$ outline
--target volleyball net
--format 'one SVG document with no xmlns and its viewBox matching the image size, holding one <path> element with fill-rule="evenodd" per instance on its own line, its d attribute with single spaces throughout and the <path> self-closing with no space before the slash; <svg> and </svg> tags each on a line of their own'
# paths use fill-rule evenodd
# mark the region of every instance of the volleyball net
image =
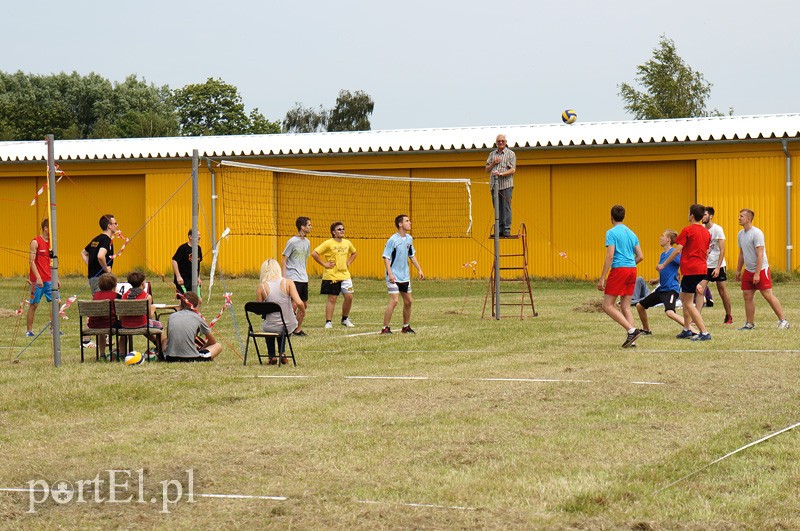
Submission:
<svg viewBox="0 0 800 531">
<path fill-rule="evenodd" d="M 349 239 L 386 239 L 387 227 L 392 227 L 396 216 L 405 213 L 412 221 L 414 238 L 469 238 L 472 227 L 472 211 L 470 179 L 404 177 L 375 174 L 363 174 L 293 169 L 222 160 L 220 164 L 222 211 L 224 226 L 230 228 L 232 235 L 290 236 L 296 234 L 295 220 L 300 216 L 309 217 L 317 227 L 325 227 L 336 221 L 346 224 Z"/>
</svg>

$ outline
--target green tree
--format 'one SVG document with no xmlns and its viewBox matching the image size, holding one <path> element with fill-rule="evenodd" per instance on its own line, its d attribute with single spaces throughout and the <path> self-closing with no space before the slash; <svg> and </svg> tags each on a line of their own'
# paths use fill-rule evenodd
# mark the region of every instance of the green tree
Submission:
<svg viewBox="0 0 800 531">
<path fill-rule="evenodd" d="M 293 133 L 304 133 L 324 131 L 327 125 L 329 112 L 320 105 L 319 110 L 304 107 L 297 101 L 294 107 L 288 111 L 283 122 L 283 131 Z"/>
<path fill-rule="evenodd" d="M 341 90 L 337 99 L 334 107 L 330 112 L 327 127 L 327 131 L 361 131 L 370 130 L 371 126 L 369 118 L 374 109 L 374 102 L 368 94 L 362 91 L 357 91 L 353 94 L 348 90 Z"/>
<path fill-rule="evenodd" d="M 716 109 L 709 113 L 706 109 L 706 103 L 710 95 L 712 84 L 706 81 L 701 73 L 695 71 L 678 55 L 674 41 L 662 34 L 658 45 L 653 51 L 653 58 L 637 67 L 636 83 L 643 88 L 643 92 L 626 83 L 619 85 L 619 95 L 625 103 L 624 109 L 633 115 L 635 119 L 660 119 L 694 117 L 722 114 Z"/>
<path fill-rule="evenodd" d="M 171 90 L 167 87 L 155 87 L 130 75 L 124 82 L 115 84 L 94 73 L 82 76 L 75 72 L 42 76 L 20 72 L 9 74 L 0 72 L 0 139 L 11 140 L 38 140 L 50 133 L 61 139 L 141 137 L 173 135 L 177 133 L 177 119 L 171 103 Z"/>
<path fill-rule="evenodd" d="M 174 91 L 172 100 L 177 114 L 180 134 L 186 136 L 256 134 L 271 134 L 280 132 L 280 123 L 267 120 L 256 108 L 247 115 L 238 88 L 219 79 L 208 78 L 205 83 L 188 85 Z"/>
<path fill-rule="evenodd" d="M 174 92 L 174 103 L 178 118 L 180 135 L 186 136 L 225 135 L 245 134 L 249 132 L 250 120 L 245 112 L 245 108 L 237 87 L 226 83 L 220 79 L 208 78 L 207 82 L 200 84 L 190 84 Z"/>
<path fill-rule="evenodd" d="M 112 93 L 111 101 L 103 122 L 98 124 L 93 133 L 94 137 L 116 138 L 160 137 L 177 135 L 178 130 L 177 115 L 173 107 L 172 92 L 167 85 L 158 87 L 152 84 L 148 85 L 144 79 L 140 80 L 134 75 L 130 75 L 121 83 L 115 83 Z M 106 123 L 109 127 L 109 134 L 102 134 L 102 127 Z"/>
<path fill-rule="evenodd" d="M 254 108 L 250 113 L 249 117 L 250 123 L 248 132 L 252 134 L 277 134 L 281 132 L 281 124 L 277 121 L 270 121 L 259 112 L 257 108 Z"/>
</svg>

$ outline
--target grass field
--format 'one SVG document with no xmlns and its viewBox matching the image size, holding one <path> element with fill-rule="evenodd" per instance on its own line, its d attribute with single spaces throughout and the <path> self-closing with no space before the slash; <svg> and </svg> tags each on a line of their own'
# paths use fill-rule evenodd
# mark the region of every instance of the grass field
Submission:
<svg viewBox="0 0 800 531">
<path fill-rule="evenodd" d="M 800 428 L 788 431 L 702 470 L 706 465 L 732 451 L 800 421 L 798 328 L 777 331 L 775 318 L 763 300 L 757 300 L 757 330 L 739 333 L 744 310 L 737 287 L 732 284 L 735 326 L 724 326 L 721 305 L 703 311 L 714 339 L 703 343 L 673 339 L 679 328 L 656 309 L 650 313 L 654 336 L 640 338 L 637 349 L 620 349 L 625 333 L 604 314 L 576 309 L 600 298 L 592 284 L 572 282 L 534 282 L 537 319 L 481 320 L 485 283 L 427 281 L 415 283 L 414 336 L 365 334 L 378 331 L 387 299 L 382 281 L 357 279 L 352 329 L 322 330 L 323 299 L 312 294 L 306 337 L 293 340 L 299 367 L 241 364 L 239 335 L 247 330 L 242 308 L 254 291 L 255 279 L 239 278 L 215 284 L 215 301 L 202 309 L 209 320 L 220 310 L 222 290 L 234 292 L 235 313 L 226 312 L 215 329 L 226 347 L 215 364 L 148 364 L 132 367 L 95 361 L 79 364 L 77 307 L 64 322 L 63 367 L 52 368 L 47 332 L 20 356 L 25 324 L 15 316 L 0 319 L 0 450 L 0 528 L 361 528 L 615 528 L 660 529 L 800 528 Z M 800 284 L 789 282 L 775 286 L 790 321 L 800 327 Z M 24 294 L 21 279 L 0 279 L 0 307 L 15 310 Z M 65 297 L 81 290 L 83 279 L 67 278 L 62 291 Z M 155 283 L 156 302 L 166 302 L 172 285 Z M 36 324 L 45 327 L 48 306 L 41 305 Z M 400 308 L 392 324 L 399 330 Z"/>
</svg>

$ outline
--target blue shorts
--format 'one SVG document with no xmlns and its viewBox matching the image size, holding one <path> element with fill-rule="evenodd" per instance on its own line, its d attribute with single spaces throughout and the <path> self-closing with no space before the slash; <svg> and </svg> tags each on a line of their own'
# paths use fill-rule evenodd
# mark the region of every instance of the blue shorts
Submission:
<svg viewBox="0 0 800 531">
<path fill-rule="evenodd" d="M 37 304 L 41 302 L 43 294 L 47 301 L 48 302 L 52 302 L 52 282 L 44 282 L 42 287 L 38 287 L 34 281 L 31 285 L 30 304 Z"/>
</svg>

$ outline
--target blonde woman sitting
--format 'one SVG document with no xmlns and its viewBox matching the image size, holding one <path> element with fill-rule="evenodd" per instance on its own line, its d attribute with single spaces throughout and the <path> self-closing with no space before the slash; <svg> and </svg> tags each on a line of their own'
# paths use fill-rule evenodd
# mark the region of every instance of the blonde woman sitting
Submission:
<svg viewBox="0 0 800 531">
<path fill-rule="evenodd" d="M 293 281 L 282 277 L 281 264 L 274 259 L 268 259 L 262 264 L 259 284 L 257 288 L 256 301 L 274 303 L 280 306 L 286 326 L 285 330 L 280 316 L 276 313 L 267 314 L 262 326 L 262 331 L 280 334 L 278 341 L 278 352 L 282 365 L 288 362 L 284 355 L 286 339 L 286 334 L 290 334 L 297 328 L 297 321 L 294 310 L 303 304 Z M 270 364 L 277 364 L 274 338 L 268 338 L 267 343 L 269 359 Z"/>
</svg>

